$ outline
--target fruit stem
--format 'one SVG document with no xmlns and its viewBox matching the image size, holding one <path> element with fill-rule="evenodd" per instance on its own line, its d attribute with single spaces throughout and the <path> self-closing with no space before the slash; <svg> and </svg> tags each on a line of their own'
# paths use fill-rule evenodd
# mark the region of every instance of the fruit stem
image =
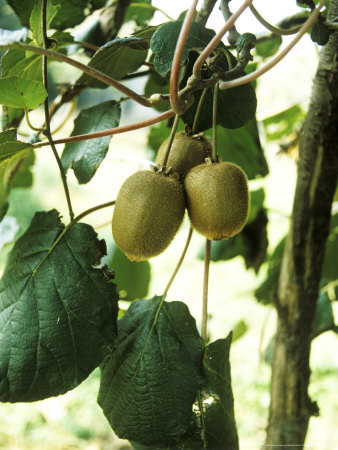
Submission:
<svg viewBox="0 0 338 450">
<path fill-rule="evenodd" d="M 166 287 L 162 295 L 162 298 L 165 299 L 165 297 L 166 297 L 170 287 L 176 276 L 181 266 L 185 256 L 191 240 L 193 230 L 192 227 L 190 227 L 185 246 L 183 250 L 180 258 L 175 268 L 173 273 L 170 278 Z"/>
<path fill-rule="evenodd" d="M 192 129 L 192 134 L 195 134 L 197 131 L 197 127 L 200 116 L 205 98 L 207 93 L 208 88 L 204 88 L 201 95 L 196 111 L 194 118 Z"/>
<path fill-rule="evenodd" d="M 73 224 L 78 222 L 84 217 L 96 211 L 110 206 L 114 206 L 115 205 L 115 201 L 116 200 L 112 201 L 97 205 L 93 207 L 86 210 L 74 218 L 73 219 L 71 223 Z"/>
<path fill-rule="evenodd" d="M 205 247 L 204 266 L 203 292 L 202 307 L 201 335 L 202 339 L 206 342 L 207 338 L 207 330 L 208 308 L 208 285 L 209 277 L 210 257 L 210 253 L 211 241 L 207 239 Z"/>
<path fill-rule="evenodd" d="M 218 95 L 218 91 L 219 83 L 216 83 L 214 87 L 213 97 L 213 101 L 212 122 L 212 162 L 215 163 L 218 161 L 217 150 L 217 117 Z"/>
<path fill-rule="evenodd" d="M 162 161 L 161 167 L 165 167 L 167 163 L 169 155 L 172 145 L 176 133 L 180 118 L 180 115 L 176 114 L 174 121 L 169 138 L 168 145 Z"/>
</svg>

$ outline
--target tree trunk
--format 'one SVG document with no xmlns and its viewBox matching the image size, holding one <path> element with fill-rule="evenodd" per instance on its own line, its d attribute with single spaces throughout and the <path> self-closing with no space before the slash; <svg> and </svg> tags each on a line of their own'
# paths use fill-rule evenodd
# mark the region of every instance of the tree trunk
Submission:
<svg viewBox="0 0 338 450">
<path fill-rule="evenodd" d="M 335 31 L 321 52 L 319 63 L 313 86 L 310 106 L 304 126 L 300 144 L 300 156 L 296 189 L 292 217 L 281 269 L 278 291 L 276 295 L 275 304 L 278 314 L 278 321 L 272 368 L 270 411 L 266 445 L 287 446 L 291 449 L 299 449 L 299 445 L 304 444 L 310 416 L 319 414 L 318 407 L 308 397 L 308 389 L 310 374 L 309 362 L 312 330 L 326 243 L 329 231 L 332 201 L 337 184 L 338 158 L 338 31 Z M 338 0 L 331 0 L 328 20 L 336 18 L 338 14 Z"/>
</svg>

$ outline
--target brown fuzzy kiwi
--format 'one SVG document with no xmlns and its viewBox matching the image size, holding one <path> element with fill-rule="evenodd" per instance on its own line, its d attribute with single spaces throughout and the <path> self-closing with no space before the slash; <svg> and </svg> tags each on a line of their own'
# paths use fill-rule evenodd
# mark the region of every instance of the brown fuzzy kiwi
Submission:
<svg viewBox="0 0 338 450">
<path fill-rule="evenodd" d="M 210 140 L 203 135 L 189 136 L 184 132 L 180 132 L 175 135 L 166 166 L 167 167 L 172 169 L 172 171 L 178 173 L 183 178 L 190 169 L 197 165 L 204 163 L 206 158 L 210 158 L 212 154 L 212 148 Z M 169 138 L 163 142 L 158 151 L 156 159 L 156 164 L 161 165 L 166 151 L 167 150 Z"/>
<path fill-rule="evenodd" d="M 193 227 L 209 240 L 217 240 L 229 238 L 241 231 L 247 221 L 249 206 L 249 194 L 247 181 L 247 177 L 241 168 L 235 164 L 227 162 L 221 162 L 215 163 L 208 162 L 193 168 L 186 176 L 184 182 L 188 213 Z"/>
<path fill-rule="evenodd" d="M 176 177 L 168 176 L 163 173 L 145 170 L 135 173 L 125 180 L 119 191 L 115 204 L 112 222 L 112 229 L 115 242 L 131 261 L 141 261 L 157 255 L 166 249 L 180 227 L 185 211 L 185 200 L 183 187 Z"/>
</svg>

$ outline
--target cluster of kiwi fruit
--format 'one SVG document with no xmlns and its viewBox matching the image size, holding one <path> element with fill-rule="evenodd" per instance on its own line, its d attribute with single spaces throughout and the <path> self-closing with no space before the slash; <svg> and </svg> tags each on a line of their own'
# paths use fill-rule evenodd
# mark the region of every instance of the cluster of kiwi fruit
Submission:
<svg viewBox="0 0 338 450">
<path fill-rule="evenodd" d="M 212 162 L 212 147 L 210 141 L 201 134 L 191 136 L 184 132 L 175 134 L 165 168 L 161 165 L 168 147 L 168 138 L 160 147 L 157 156 L 155 170 L 141 170 L 128 177 L 120 189 L 116 200 L 112 222 L 113 237 L 120 249 L 133 261 L 142 261 L 157 255 L 167 248 L 181 225 L 186 207 L 193 228 L 210 240 L 226 239 L 238 233 L 244 226 L 247 220 L 249 204 L 249 195 L 246 175 L 240 167 L 230 162 Z"/>
</svg>

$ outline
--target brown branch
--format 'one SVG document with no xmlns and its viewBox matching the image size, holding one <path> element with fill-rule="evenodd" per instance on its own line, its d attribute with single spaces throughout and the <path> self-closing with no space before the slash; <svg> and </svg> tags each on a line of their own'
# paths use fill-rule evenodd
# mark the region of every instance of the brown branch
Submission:
<svg viewBox="0 0 338 450">
<path fill-rule="evenodd" d="M 318 406 L 309 399 L 308 389 L 310 374 L 309 361 L 313 326 L 327 238 L 329 234 L 330 220 L 332 203 L 337 184 L 338 172 L 338 143 L 336 134 L 338 119 L 338 67 L 337 63 L 338 45 L 338 30 L 331 35 L 328 43 L 322 50 L 314 82 L 309 109 L 300 140 L 300 155 L 297 182 L 292 217 L 284 254 L 280 276 L 278 294 L 278 321 L 272 367 L 271 392 L 271 401 L 266 444 L 296 448 L 304 444 L 310 417 L 318 413 Z M 334 17 L 338 15 L 338 0 L 331 0 L 329 16 Z"/>
</svg>

